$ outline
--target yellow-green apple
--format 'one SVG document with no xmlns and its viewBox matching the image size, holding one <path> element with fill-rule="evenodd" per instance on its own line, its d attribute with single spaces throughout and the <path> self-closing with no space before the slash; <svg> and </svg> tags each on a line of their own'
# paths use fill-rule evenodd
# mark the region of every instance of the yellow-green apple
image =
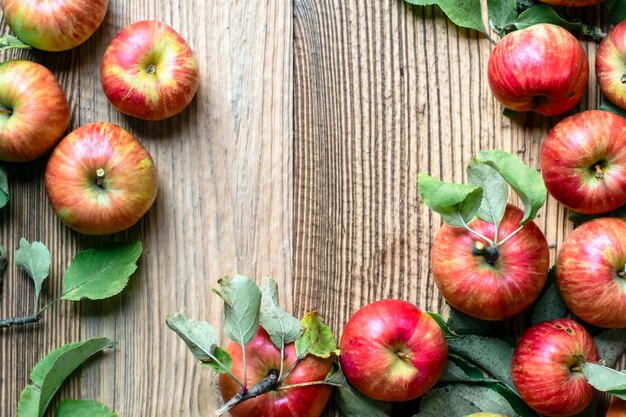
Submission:
<svg viewBox="0 0 626 417">
<path fill-rule="evenodd" d="M 492 91 L 497 100 L 506 107 L 515 111 L 534 111 L 543 115 L 552 116 L 564 113 L 576 106 L 586 89 L 589 75 L 589 66 L 586 53 L 576 38 L 562 27 L 550 24 L 537 24 L 527 28 L 509 33 L 500 40 L 492 51 L 488 64 L 488 81 Z"/>
<path fill-rule="evenodd" d="M 612 217 L 594 219 L 583 224 L 568 234 L 559 250 L 556 263 L 557 281 L 563 299 L 572 312 L 585 321 L 596 326 L 612 328 L 622 328 L 626 326 L 626 220 Z"/>
<path fill-rule="evenodd" d="M 2 8 L 4 17 L 12 31 L 24 42 L 33 47 L 47 51 L 61 51 L 70 49 L 79 45 L 88 39 L 98 28 L 104 19 L 108 5 L 108 0 L 2 0 Z"/>
<path fill-rule="evenodd" d="M 69 227 L 81 233 L 90 234 L 111 234 L 125 229 L 136 223 L 152 205 L 156 197 L 158 184 L 156 167 L 150 154 L 134 136 L 120 127 L 109 123 L 90 123 L 73 131 L 58 144 L 48 161 L 45 174 L 45 187 L 51 206 L 60 219 Z"/>
<path fill-rule="evenodd" d="M 161 120 L 172 116 L 182 111 L 191 101 L 197 91 L 199 76 L 197 63 L 189 45 L 176 31 L 166 24 L 158 21 L 149 20 L 137 22 L 123 29 L 113 40 L 106 51 L 101 66 L 101 83 L 106 96 L 117 109 L 126 114 L 145 120 Z"/>
<path fill-rule="evenodd" d="M 623 400 L 617 397 L 613 397 L 611 401 L 605 417 L 626 417 L 626 401 Z"/>
<path fill-rule="evenodd" d="M 601 91 L 608 99 L 620 107 L 626 109 L 626 20 L 615 26 L 601 41 L 597 52 L 595 64 L 596 66 L 596 76 Z"/>
<path fill-rule="evenodd" d="M 511 369 L 513 381 L 522 399 L 532 408 L 543 415 L 554 417 L 564 417 L 574 415 L 588 407 L 592 399 L 594 390 L 583 374 L 582 369 L 585 362 L 594 363 L 599 360 L 597 349 L 591 336 L 584 327 L 570 319 L 559 319 L 540 323 L 526 330 L 520 339 L 513 355 Z"/>
<path fill-rule="evenodd" d="M 272 390 L 240 403 L 233 408 L 229 412 L 232 417 L 267 416 L 276 417 L 318 417 L 322 413 L 331 393 L 331 385 L 317 384 L 308 386 L 299 386 L 282 390 Z M 248 386 L 253 386 L 273 373 L 277 374 L 281 368 L 281 354 L 264 329 L 260 326 L 257 334 L 246 347 L 246 362 L 243 361 L 242 348 L 238 343 L 233 342 L 226 349 L 232 359 L 232 372 L 240 381 L 244 380 L 244 365 L 246 370 Z M 283 383 L 285 385 L 297 385 L 324 380 L 331 369 L 332 363 L 332 358 L 319 358 L 312 355 L 308 355 L 299 362 Z M 219 388 L 222 398 L 227 401 L 240 392 L 241 388 L 229 374 L 219 374 Z M 294 343 L 285 345 L 285 350 L 282 369 L 289 370 L 298 359 Z"/>
<path fill-rule="evenodd" d="M 562 120 L 553 127 L 542 145 L 541 154 L 541 171 L 547 189 L 554 198 L 567 207 L 578 212 L 590 214 L 604 213 L 615 209 L 626 203 L 626 119 L 612 113 L 598 110 L 591 110 L 579 113 Z"/>
<path fill-rule="evenodd" d="M 534 222 L 529 221 L 523 229 L 502 244 L 490 244 L 465 228 L 451 226 L 444 224 L 434 238 L 431 255 L 431 268 L 436 285 L 443 296 L 452 306 L 468 315 L 486 320 L 499 320 L 510 317 L 524 310 L 533 303 L 545 284 L 549 268 L 549 251 L 547 242 L 543 234 Z M 519 227 L 524 213 L 519 209 L 508 204 L 498 230 L 499 236 L 509 236 Z M 467 226 L 493 241 L 495 233 L 495 225 L 477 218 Z"/>
<path fill-rule="evenodd" d="M 554 6 L 575 7 L 579 7 L 595 5 L 600 3 L 604 0 L 538 0 L 540 1 Z"/>
<path fill-rule="evenodd" d="M 384 401 L 406 401 L 419 397 L 431 389 L 445 368 L 448 350 L 444 335 L 434 319 L 411 303 L 401 300 L 385 299 L 367 305 L 358 310 L 349 320 L 343 331 L 340 346 L 341 355 L 340 360 L 343 373 L 350 384 L 369 397 Z"/>
<path fill-rule="evenodd" d="M 16 162 L 31 161 L 41 156 L 56 144 L 63 135 L 69 124 L 70 115 L 68 102 L 63 90 L 56 78 L 47 68 L 34 62 L 25 60 L 13 60 L 0 63 L 0 160 Z"/>
</svg>

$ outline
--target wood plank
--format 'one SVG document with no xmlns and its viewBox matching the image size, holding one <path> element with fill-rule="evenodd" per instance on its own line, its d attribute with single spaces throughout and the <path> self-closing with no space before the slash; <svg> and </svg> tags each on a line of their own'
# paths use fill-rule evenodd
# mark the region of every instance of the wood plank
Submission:
<svg viewBox="0 0 626 417">
<path fill-rule="evenodd" d="M 113 407 L 122 416 L 197 416 L 211 414 L 217 405 L 210 370 L 199 368 L 183 344 L 164 324 L 166 314 L 177 311 L 220 326 L 222 305 L 210 290 L 221 276 L 242 273 L 259 279 L 270 274 L 280 282 L 284 304 L 290 309 L 292 254 L 292 101 L 291 4 L 280 0 L 235 2 L 229 1 L 111 0 L 103 27 L 85 44 L 67 53 L 24 52 L 4 54 L 2 58 L 21 56 L 37 60 L 53 70 L 66 90 L 72 106 L 71 128 L 93 121 L 112 121 L 135 133 L 153 155 L 159 171 L 160 189 L 155 205 L 138 225 L 113 237 L 93 238 L 76 235 L 60 224 L 48 206 L 42 182 L 45 159 L 29 164 L 9 165 L 13 198 L 9 207 L 0 212 L 0 241 L 13 251 L 21 236 L 46 242 L 53 254 L 53 272 L 45 288 L 44 302 L 59 294 L 62 274 L 74 254 L 103 240 L 141 239 L 145 247 L 139 270 L 123 294 L 105 302 L 60 303 L 49 311 L 38 325 L 0 332 L 0 416 L 14 417 L 20 392 L 27 383 L 29 369 L 49 350 L 67 342 L 103 335 L 120 341 L 117 349 L 93 361 L 61 391 L 61 396 L 95 398 Z M 109 105 L 99 85 L 97 69 L 108 43 L 123 26 L 148 18 L 163 20 L 184 36 L 197 54 L 201 76 L 199 93 L 188 110 L 166 122 L 146 123 L 121 115 Z M 5 316 L 32 310 L 32 289 L 23 275 L 11 266 L 5 279 L 0 315 Z M 2 21 L 2 34 L 8 30 Z"/>
</svg>

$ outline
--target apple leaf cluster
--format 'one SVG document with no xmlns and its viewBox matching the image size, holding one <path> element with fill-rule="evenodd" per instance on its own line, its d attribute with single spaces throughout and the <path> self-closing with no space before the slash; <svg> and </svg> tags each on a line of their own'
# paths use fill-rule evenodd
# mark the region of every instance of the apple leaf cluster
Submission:
<svg viewBox="0 0 626 417">
<path fill-rule="evenodd" d="M 63 346 L 51 352 L 39 361 L 31 372 L 30 377 L 31 383 L 25 387 L 18 402 L 17 417 L 43 417 L 51 401 L 65 380 L 82 364 L 97 353 L 105 349 L 113 348 L 117 343 L 106 338 L 96 338 Z M 117 417 L 116 414 L 103 405 L 95 401 L 64 400 L 60 404 L 56 412 L 56 417 L 75 417 L 89 415 L 93 417 Z"/>
<path fill-rule="evenodd" d="M 30 316 L 0 320 L 0 328 L 37 322 L 44 311 L 60 300 L 78 301 L 84 299 L 98 300 L 108 298 L 118 294 L 126 287 L 131 276 L 137 268 L 137 263 L 142 251 L 142 246 L 140 241 L 121 243 L 106 243 L 95 248 L 83 251 L 77 254 L 63 276 L 62 295 L 41 308 L 39 301 L 41 292 L 44 282 L 50 274 L 51 256 L 46 246 L 40 242 L 29 242 L 23 237 L 20 241 L 20 247 L 14 255 L 14 263 L 30 277 L 35 287 L 35 305 L 36 311 Z"/>
<path fill-rule="evenodd" d="M 583 372 L 589 383 L 600 391 L 606 392 L 619 398 L 626 400 L 626 371 L 618 371 L 601 365 L 590 363 L 586 363 L 583 368 Z"/>
<path fill-rule="evenodd" d="M 26 44 L 16 37 L 12 35 L 6 34 L 0 37 L 0 51 L 8 49 L 32 49 L 32 47 Z"/>
<path fill-rule="evenodd" d="M 476 30 L 488 36 L 487 31 L 482 20 L 480 0 L 405 0 L 411 4 L 421 6 L 437 5 L 455 25 Z"/>
</svg>

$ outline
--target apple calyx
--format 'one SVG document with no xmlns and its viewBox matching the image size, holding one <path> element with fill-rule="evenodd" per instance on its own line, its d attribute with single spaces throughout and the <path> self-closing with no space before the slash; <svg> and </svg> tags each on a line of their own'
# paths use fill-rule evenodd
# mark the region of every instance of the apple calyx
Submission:
<svg viewBox="0 0 626 417">
<path fill-rule="evenodd" d="M 471 250 L 472 256 L 483 256 L 485 260 L 488 264 L 492 265 L 498 260 L 500 256 L 500 252 L 497 245 L 495 244 L 487 246 L 483 242 L 477 241 L 472 244 Z"/>
<path fill-rule="evenodd" d="M 103 188 L 104 183 L 105 179 L 105 170 L 102 168 L 98 168 L 96 171 L 96 185 L 101 188 Z"/>
<path fill-rule="evenodd" d="M 155 74 L 156 72 L 156 66 L 157 65 L 151 64 L 146 67 L 146 72 L 149 74 Z"/>
<path fill-rule="evenodd" d="M 620 81 L 622 84 L 626 84 L 626 73 L 622 75 L 620 79 Z"/>
<path fill-rule="evenodd" d="M 617 276 L 620 278 L 626 278 L 626 263 L 622 269 L 617 271 Z M 1 268 L 1 264 L 0 266 Z"/>
<path fill-rule="evenodd" d="M 13 113 L 12 109 L 2 106 L 0 106 L 0 114 L 3 115 L 11 116 Z"/>
<path fill-rule="evenodd" d="M 598 180 L 603 180 L 604 178 L 604 174 L 607 167 L 607 162 L 603 160 L 599 160 L 590 167 L 590 171 L 594 172 L 595 170 L 595 178 Z"/>
</svg>

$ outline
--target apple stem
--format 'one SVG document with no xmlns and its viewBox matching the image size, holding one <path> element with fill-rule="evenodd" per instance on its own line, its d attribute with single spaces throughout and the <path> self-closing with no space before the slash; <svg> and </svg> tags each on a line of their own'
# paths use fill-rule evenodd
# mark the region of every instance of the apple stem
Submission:
<svg viewBox="0 0 626 417">
<path fill-rule="evenodd" d="M 487 262 L 491 265 L 495 263 L 498 259 L 500 255 L 500 252 L 497 245 L 490 245 L 488 246 L 481 242 L 478 241 L 473 243 L 471 248 L 471 252 L 473 256 L 483 256 Z M 402 358 L 404 358 L 400 355 L 400 351 L 397 355 Z"/>
<path fill-rule="evenodd" d="M 277 389 L 278 383 L 278 373 L 274 371 L 269 373 L 269 375 L 247 390 L 243 390 L 235 395 L 215 412 L 219 416 L 227 412 L 240 403 Z"/>
<path fill-rule="evenodd" d="M 105 170 L 102 168 L 98 168 L 96 171 L 96 184 L 100 187 L 102 187 L 104 183 L 105 177 Z"/>
<path fill-rule="evenodd" d="M 23 325 L 31 323 L 37 323 L 41 318 L 39 314 L 35 314 L 30 316 L 22 317 L 16 317 L 0 320 L 0 328 L 7 328 L 18 325 Z"/>
</svg>

